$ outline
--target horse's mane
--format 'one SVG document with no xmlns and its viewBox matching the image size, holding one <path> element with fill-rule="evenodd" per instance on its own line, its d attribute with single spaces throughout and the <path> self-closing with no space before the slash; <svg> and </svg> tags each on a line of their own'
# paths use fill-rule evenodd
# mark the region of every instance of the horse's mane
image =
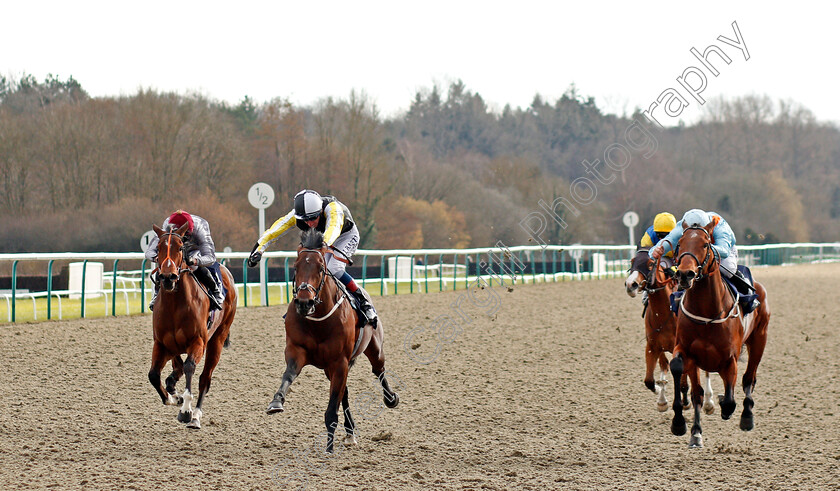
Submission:
<svg viewBox="0 0 840 491">
<path fill-rule="evenodd" d="M 321 249 L 324 245 L 323 238 L 323 234 L 319 231 L 313 228 L 311 228 L 301 233 L 301 246 L 306 249 Z"/>
</svg>

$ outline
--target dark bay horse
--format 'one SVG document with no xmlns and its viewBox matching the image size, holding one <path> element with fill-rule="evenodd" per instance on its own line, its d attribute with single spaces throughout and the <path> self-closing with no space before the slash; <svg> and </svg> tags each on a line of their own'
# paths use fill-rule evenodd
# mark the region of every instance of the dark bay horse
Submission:
<svg viewBox="0 0 840 491">
<path fill-rule="evenodd" d="M 203 288 L 187 266 L 183 252 L 183 235 L 189 226 L 185 224 L 177 230 L 164 231 L 155 225 L 154 229 L 159 238 L 158 265 L 158 280 L 160 284 L 160 292 L 153 311 L 153 332 L 154 342 L 149 380 L 157 391 L 165 405 L 182 405 L 177 420 L 187 424 L 187 428 L 197 429 L 201 428 L 202 403 L 210 387 L 212 374 L 218 363 L 224 343 L 228 337 L 236 310 L 237 294 L 231 273 L 222 265 L 220 274 L 227 292 L 222 311 L 215 312 L 212 323 L 208 325 L 210 301 Z M 199 393 L 196 408 L 192 411 L 192 377 L 202 356 L 206 356 L 205 365 L 199 380 Z M 173 372 L 167 377 L 165 391 L 161 384 L 161 370 L 171 359 Z M 186 380 L 186 389 L 181 396 L 177 396 L 175 386 L 182 374 Z M 187 356 L 186 360 L 180 359 L 184 352 Z"/>
<path fill-rule="evenodd" d="M 339 403 L 344 408 L 345 444 L 350 445 L 356 444 L 353 421 L 349 408 L 349 394 L 346 386 L 349 370 L 358 355 L 364 351 L 372 366 L 372 371 L 382 385 L 385 405 L 390 408 L 396 407 L 400 398 L 391 388 L 385 375 L 383 344 L 384 329 L 381 317 L 375 330 L 369 324 L 358 328 L 359 319 L 357 313 L 351 306 L 349 298 L 339 286 L 339 282 L 327 271 L 325 255 L 329 252 L 323 241 L 323 234 L 311 229 L 303 233 L 294 266 L 295 272 L 294 301 L 289 305 L 285 319 L 286 345 L 285 351 L 286 369 L 279 388 L 267 409 L 268 415 L 283 411 L 287 390 L 304 366 L 312 365 L 323 370 L 330 381 L 330 395 L 325 417 L 327 436 L 326 450 L 331 453 L 334 449 L 334 433 L 337 425 Z"/>
<path fill-rule="evenodd" d="M 677 288 L 676 281 L 665 273 L 672 262 L 668 259 L 655 262 L 649 257 L 647 248 L 640 248 L 632 261 L 625 284 L 627 294 L 633 298 L 639 290 L 647 292 L 648 304 L 644 313 L 646 346 L 645 353 L 646 368 L 644 382 L 647 388 L 658 395 L 657 408 L 661 413 L 668 409 L 665 391 L 669 369 L 667 354 L 672 352 L 676 341 L 676 315 L 671 311 L 670 296 Z M 707 414 L 712 414 L 714 410 L 713 394 L 708 373 L 704 372 L 704 383 L 705 387 L 704 410 Z M 680 381 L 681 402 L 684 409 L 690 406 L 688 394 L 688 378 L 685 372 Z M 658 380 L 654 381 L 654 371 L 657 361 L 660 369 Z"/>
<path fill-rule="evenodd" d="M 692 384 L 692 400 L 695 404 L 694 420 L 689 443 L 689 448 L 701 448 L 703 443 L 698 402 L 703 398 L 703 390 L 698 384 L 696 367 L 720 373 L 725 389 L 720 403 L 722 419 L 728 420 L 735 411 L 734 387 L 737 379 L 737 361 L 745 345 L 748 353 L 748 363 L 742 381 L 745 396 L 740 428 L 745 431 L 751 430 L 754 425 L 752 393 L 756 382 L 756 372 L 765 348 L 770 315 L 765 288 L 756 281 L 754 287 L 761 303 L 758 309 L 746 316 L 742 314 L 736 296 L 731 293 L 721 275 L 719 259 L 711 246 L 714 222 L 704 227 L 684 225 L 685 232 L 679 243 L 678 269 L 675 275 L 680 285 L 686 292 L 682 298 L 677 321 L 676 344 L 670 366 L 675 382 L 685 372 L 689 374 Z M 686 424 L 681 410 L 674 404 L 675 413 L 671 427 L 672 434 L 683 435 L 686 431 Z"/>
</svg>

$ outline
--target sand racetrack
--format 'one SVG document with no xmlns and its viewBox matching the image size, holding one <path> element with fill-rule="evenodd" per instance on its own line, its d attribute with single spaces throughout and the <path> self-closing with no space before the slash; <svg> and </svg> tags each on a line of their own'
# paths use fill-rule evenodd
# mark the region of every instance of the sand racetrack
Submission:
<svg viewBox="0 0 840 491">
<path fill-rule="evenodd" d="M 657 413 L 654 396 L 642 385 L 644 342 L 640 300 L 626 297 L 621 279 L 517 287 L 512 293 L 499 286 L 475 293 L 473 304 L 463 291 L 374 299 L 385 322 L 387 366 L 402 400 L 397 409 L 385 409 L 367 359 L 361 357 L 349 376 L 350 401 L 358 427 L 359 445 L 326 458 L 318 454 L 329 385 L 322 372 L 308 366 L 292 387 L 285 413 L 269 416 L 263 412 L 279 384 L 284 367 L 281 319 L 285 307 L 240 309 L 232 328 L 232 347 L 224 352 L 206 402 L 202 430 L 188 430 L 175 419 L 177 408 L 163 406 L 147 379 L 151 348 L 151 316 L 141 316 L 0 326 L 0 384 L 0 489 L 32 488 L 237 489 L 418 489 L 823 489 L 840 487 L 840 304 L 840 263 L 755 269 L 755 277 L 767 286 L 772 314 L 767 348 L 758 373 L 754 431 L 747 433 L 737 429 L 744 393 L 737 387 L 734 419 L 722 422 L 719 410 L 703 419 L 705 449 L 688 450 L 688 438 L 669 434 L 671 412 Z M 463 330 L 434 356 L 436 340 L 429 327 L 437 315 L 459 316 L 452 304 L 460 305 Z M 429 363 L 419 364 L 403 349 L 406 335 L 415 329 L 407 351 Z M 719 394 L 723 384 L 714 376 L 713 387 Z"/>
</svg>

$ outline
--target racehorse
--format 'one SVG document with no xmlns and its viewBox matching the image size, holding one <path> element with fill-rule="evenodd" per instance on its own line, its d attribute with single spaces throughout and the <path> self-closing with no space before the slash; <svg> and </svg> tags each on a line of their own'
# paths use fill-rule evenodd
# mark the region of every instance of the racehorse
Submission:
<svg viewBox="0 0 840 491">
<path fill-rule="evenodd" d="M 218 363 L 223 346 L 228 338 L 237 303 L 237 293 L 231 273 L 222 265 L 220 275 L 227 291 L 222 310 L 214 313 L 212 321 L 208 322 L 210 303 L 208 294 L 193 275 L 185 260 L 184 253 L 184 234 L 188 227 L 186 223 L 177 230 L 164 231 L 155 225 L 154 230 L 159 238 L 158 262 L 159 266 L 157 280 L 160 284 L 160 292 L 153 311 L 153 332 L 154 342 L 151 367 L 148 376 L 165 405 L 182 405 L 178 415 L 178 422 L 187 423 L 188 428 L 197 429 L 201 427 L 202 408 L 203 400 L 210 387 L 212 374 Z M 202 356 L 206 356 L 205 365 L 199 380 L 199 393 L 196 408 L 192 411 L 192 377 Z M 161 384 L 160 372 L 170 359 L 172 363 L 173 372 L 167 377 L 165 391 Z M 182 374 L 186 380 L 186 389 L 181 396 L 177 395 L 175 387 Z M 185 361 L 181 357 L 185 352 L 187 356 Z"/>
<path fill-rule="evenodd" d="M 661 257 L 655 264 L 648 254 L 649 248 L 639 248 L 632 262 L 625 284 L 627 294 L 634 298 L 639 290 L 647 292 L 648 303 L 644 311 L 646 346 L 645 353 L 646 369 L 644 383 L 647 388 L 658 395 L 657 408 L 660 412 L 666 411 L 668 407 L 665 392 L 668 370 L 668 360 L 665 353 L 671 353 L 675 344 L 676 316 L 671 310 L 670 296 L 676 288 L 676 281 L 666 274 L 670 262 L 669 258 L 660 268 Z M 705 399 L 703 409 L 708 414 L 712 414 L 714 410 L 713 394 L 708 373 L 704 371 Z M 682 408 L 686 410 L 690 405 L 688 394 L 688 377 L 684 372 L 680 381 Z M 658 360 L 660 370 L 659 379 L 654 382 L 654 370 Z"/>
<path fill-rule="evenodd" d="M 698 384 L 696 368 L 720 373 L 725 389 L 720 401 L 722 419 L 728 420 L 735 411 L 734 387 L 737 379 L 737 361 L 745 345 L 748 353 L 748 363 L 742 381 L 745 396 L 740 428 L 746 432 L 754 427 L 752 394 L 756 383 L 756 372 L 765 348 L 770 314 L 764 287 L 756 281 L 754 287 L 761 305 L 748 316 L 743 316 L 738 301 L 737 293 L 732 293 L 723 280 L 720 269 L 720 260 L 712 246 L 713 222 L 704 227 L 683 225 L 685 231 L 679 242 L 676 278 L 685 292 L 681 300 L 677 323 L 676 342 L 670 367 L 675 381 L 687 371 L 692 384 L 692 400 L 695 404 L 694 418 L 689 443 L 689 448 L 701 448 L 703 443 L 698 402 L 703 396 L 703 390 Z M 674 435 L 683 435 L 686 431 L 685 419 L 675 402 L 671 430 Z"/>
<path fill-rule="evenodd" d="M 284 411 L 287 390 L 304 366 L 312 365 L 323 370 L 330 383 L 330 395 L 325 417 L 327 432 L 326 452 L 332 453 L 334 449 L 334 434 L 338 421 L 339 402 L 344 409 L 345 445 L 353 445 L 357 443 L 354 430 L 355 426 L 349 408 L 349 394 L 347 388 L 347 379 L 350 368 L 359 354 L 364 352 L 371 364 L 373 373 L 379 381 L 383 389 L 385 405 L 390 408 L 397 407 L 400 398 L 391 388 L 385 375 L 383 346 L 384 328 L 380 317 L 376 330 L 368 324 L 357 326 L 360 322 L 359 316 L 351 306 L 348 294 L 339 286 L 340 282 L 327 271 L 325 254 L 329 253 L 321 232 L 311 229 L 302 233 L 294 266 L 295 272 L 294 301 L 289 304 L 285 318 L 286 345 L 285 350 L 286 369 L 280 386 L 266 412 L 272 414 Z"/>
</svg>

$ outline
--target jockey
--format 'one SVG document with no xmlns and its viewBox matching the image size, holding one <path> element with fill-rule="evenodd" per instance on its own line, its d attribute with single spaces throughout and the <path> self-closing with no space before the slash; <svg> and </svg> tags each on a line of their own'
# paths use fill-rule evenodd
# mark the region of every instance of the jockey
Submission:
<svg viewBox="0 0 840 491">
<path fill-rule="evenodd" d="M 642 237 L 639 248 L 651 248 L 660 240 L 665 237 L 673 230 L 676 225 L 676 219 L 671 213 L 663 212 L 656 215 L 652 224 L 645 232 Z M 673 258 L 673 251 L 670 251 L 665 254 L 665 257 Z"/>
<path fill-rule="evenodd" d="M 740 291 L 743 286 L 745 290 L 755 290 L 750 283 L 738 269 L 738 254 L 735 235 L 728 223 L 718 213 L 705 211 L 698 209 L 693 209 L 688 211 L 669 234 L 658 242 L 650 251 L 650 258 L 657 259 L 665 252 L 670 251 L 677 245 L 684 232 L 683 225 L 704 227 L 711 223 L 715 224 L 711 236 L 712 241 L 711 248 L 719 260 L 721 274 L 735 284 Z M 745 309 L 745 313 L 752 312 L 761 302 L 755 297 Z"/>
<path fill-rule="evenodd" d="M 655 245 L 650 251 L 650 257 L 655 260 L 665 253 L 672 252 L 684 232 L 683 225 L 704 227 L 710 223 L 716 224 L 711 234 L 713 250 L 720 261 L 721 272 L 727 279 L 737 272 L 737 262 L 738 256 L 735 235 L 728 223 L 718 214 L 714 212 L 708 212 L 698 209 L 692 209 L 685 213 L 683 217 L 670 232 Z"/>
<path fill-rule="evenodd" d="M 359 232 L 347 207 L 332 196 L 320 196 L 317 192 L 310 190 L 302 190 L 294 196 L 294 208 L 286 215 L 277 220 L 257 241 L 248 260 L 248 265 L 255 268 L 268 245 L 296 226 L 303 231 L 313 228 L 323 233 L 325 243 L 332 252 L 328 252 L 325 256 L 328 271 L 344 285 L 351 294 L 358 300 L 361 312 L 375 328 L 377 316 L 374 308 L 353 279 L 345 270 L 346 266 L 359 245 Z"/>
<path fill-rule="evenodd" d="M 676 225 L 676 219 L 670 212 L 663 212 L 656 215 L 652 224 L 645 232 L 638 247 L 651 249 L 659 240 L 665 237 L 673 230 Z M 648 291 L 644 290 L 642 300 L 645 307 L 648 303 Z M 673 260 L 673 251 L 669 251 L 664 256 L 669 259 Z"/>
<path fill-rule="evenodd" d="M 188 224 L 188 229 L 184 236 L 184 258 L 196 278 L 208 289 L 210 296 L 210 310 L 220 310 L 224 301 L 221 286 L 221 282 L 217 268 L 213 267 L 216 263 L 215 248 L 208 223 L 205 219 L 178 209 L 163 222 L 163 230 L 168 231 L 180 228 L 183 224 Z M 159 237 L 154 235 L 145 254 L 147 259 L 157 263 Z M 148 307 L 152 311 L 160 289 L 156 285 L 153 299 Z"/>
</svg>

